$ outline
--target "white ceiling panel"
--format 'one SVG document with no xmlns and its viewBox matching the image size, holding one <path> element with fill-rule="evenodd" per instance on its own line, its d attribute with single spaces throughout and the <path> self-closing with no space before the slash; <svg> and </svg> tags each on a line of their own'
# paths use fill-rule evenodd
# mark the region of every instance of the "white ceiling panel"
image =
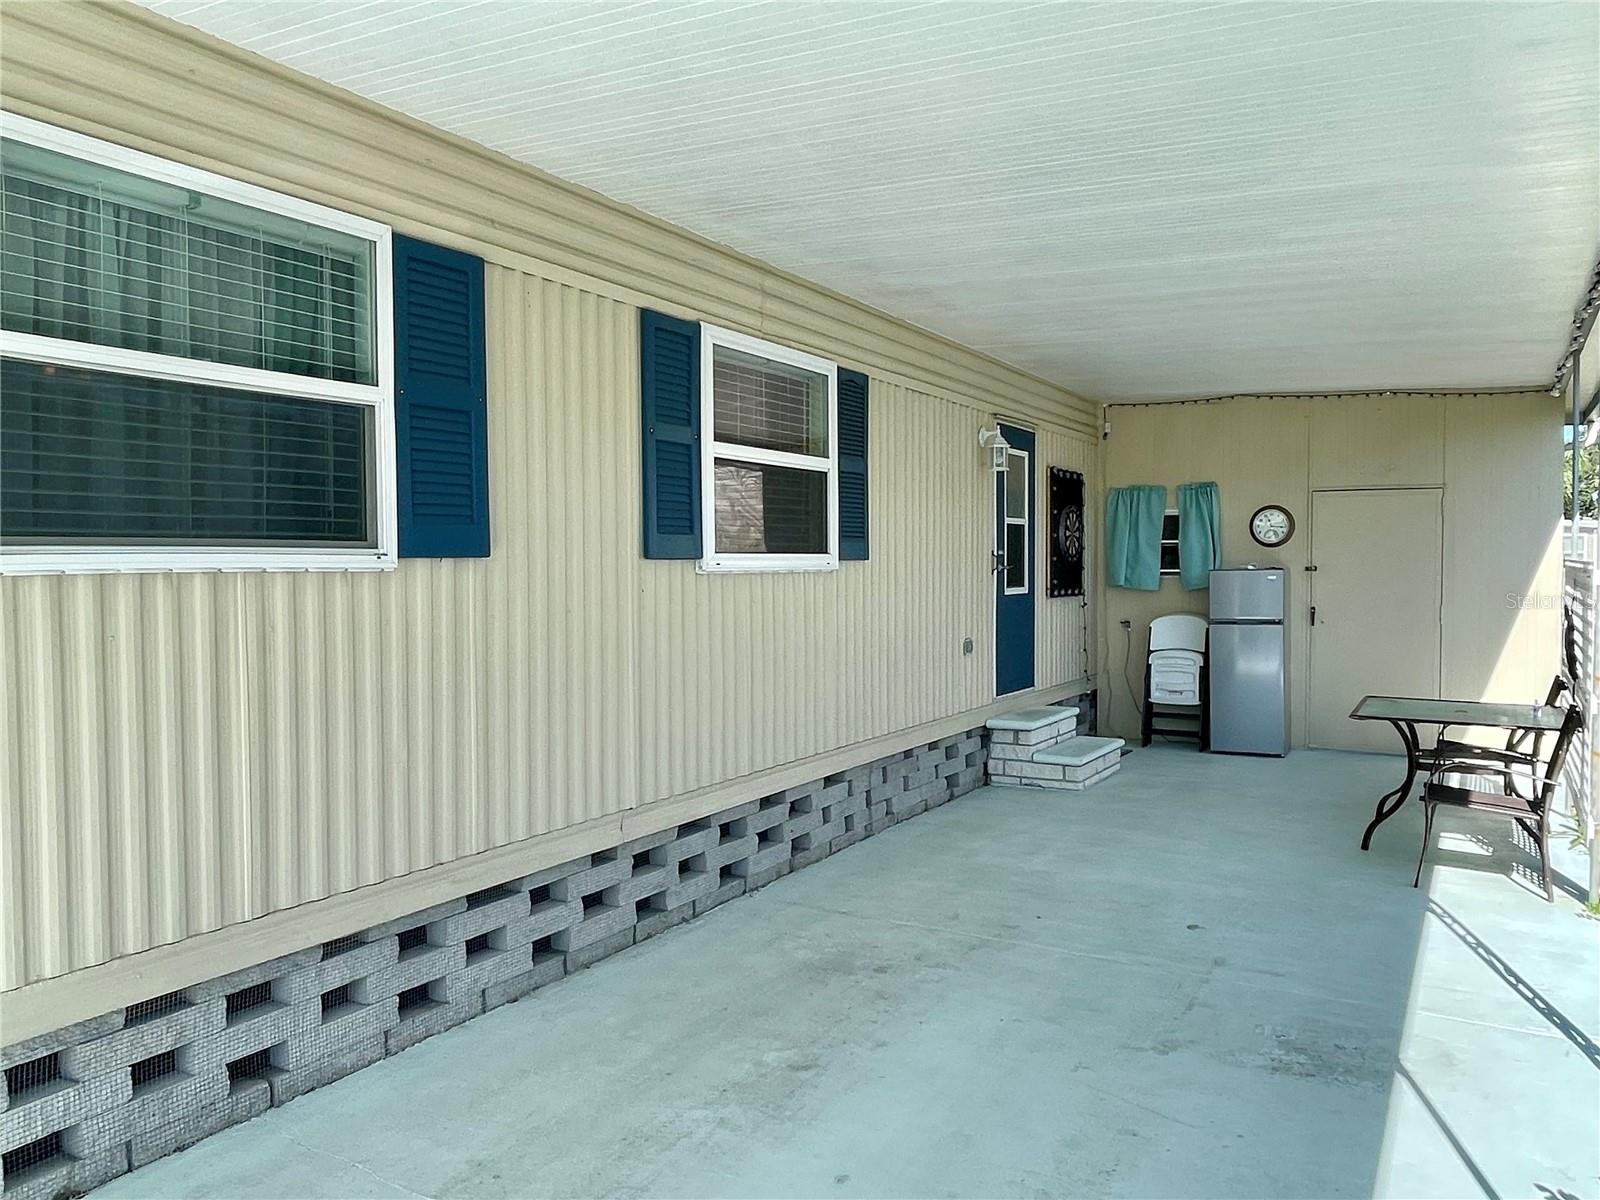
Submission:
<svg viewBox="0 0 1600 1200">
<path fill-rule="evenodd" d="M 1600 6 L 1589 2 L 1121 4 L 968 2 L 506 3 L 149 0 L 155 10 L 870 303 L 1103 401 L 1175 398 L 1242 392 L 1543 386 L 1550 382 L 1600 243 Z"/>
</svg>

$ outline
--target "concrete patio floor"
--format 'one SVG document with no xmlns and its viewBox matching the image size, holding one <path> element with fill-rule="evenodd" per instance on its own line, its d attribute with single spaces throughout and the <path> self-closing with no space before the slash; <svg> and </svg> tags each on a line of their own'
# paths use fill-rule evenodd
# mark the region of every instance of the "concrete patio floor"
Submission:
<svg viewBox="0 0 1600 1200">
<path fill-rule="evenodd" d="M 1421 813 L 1407 810 L 1381 828 L 1369 855 L 1357 848 L 1375 796 L 1398 776 L 1396 759 L 1302 751 L 1282 761 L 1231 759 L 1160 747 L 1129 756 L 1117 777 L 1081 796 L 990 787 L 921 817 L 542 991 L 103 1188 L 102 1197 L 925 1196 L 1595 1196 L 1600 1175 L 1600 929 L 1569 895 L 1548 906 L 1526 880 L 1527 859 L 1497 823 L 1447 815 L 1421 891 L 1410 887 Z"/>
</svg>

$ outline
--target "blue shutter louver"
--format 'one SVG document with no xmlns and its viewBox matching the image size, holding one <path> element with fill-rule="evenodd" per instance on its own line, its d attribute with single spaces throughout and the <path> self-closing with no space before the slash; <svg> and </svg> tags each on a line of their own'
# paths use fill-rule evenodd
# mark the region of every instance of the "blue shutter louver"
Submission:
<svg viewBox="0 0 1600 1200">
<path fill-rule="evenodd" d="M 837 371 L 837 404 L 839 459 L 839 558 L 844 561 L 861 561 L 869 558 L 868 453 L 868 377 L 863 373 L 841 367 Z"/>
<path fill-rule="evenodd" d="M 698 559 L 702 552 L 700 488 L 700 325 L 641 309 L 641 389 L 644 556 L 651 559 Z"/>
<path fill-rule="evenodd" d="M 396 390 L 396 432 L 399 552 L 400 557 L 486 557 L 490 554 L 487 468 L 487 424 L 483 261 L 476 257 L 397 235 L 393 239 Z"/>
</svg>

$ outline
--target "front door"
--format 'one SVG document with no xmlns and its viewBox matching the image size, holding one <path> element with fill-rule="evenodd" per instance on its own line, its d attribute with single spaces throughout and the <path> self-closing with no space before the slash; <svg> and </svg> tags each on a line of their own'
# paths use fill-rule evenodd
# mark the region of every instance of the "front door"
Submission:
<svg viewBox="0 0 1600 1200">
<path fill-rule="evenodd" d="M 1034 433 L 1001 423 L 1002 436 L 1010 446 L 1007 470 L 995 477 L 996 543 L 994 572 L 996 584 L 996 695 L 1002 695 L 1034 687 L 1035 622 L 1034 609 L 1036 566 L 1034 561 L 1035 543 Z"/>
<path fill-rule="evenodd" d="M 1400 740 L 1385 723 L 1349 721 L 1348 714 L 1364 694 L 1437 698 L 1440 687 L 1442 568 L 1442 492 L 1438 489 L 1366 489 L 1313 492 L 1311 521 L 1310 628 L 1310 683 L 1308 691 L 1308 743 L 1315 747 L 1400 753 Z"/>
</svg>

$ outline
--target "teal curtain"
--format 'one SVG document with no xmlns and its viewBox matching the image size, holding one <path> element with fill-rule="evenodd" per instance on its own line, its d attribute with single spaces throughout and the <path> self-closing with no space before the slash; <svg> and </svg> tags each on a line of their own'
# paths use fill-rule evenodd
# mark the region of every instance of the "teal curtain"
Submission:
<svg viewBox="0 0 1600 1200">
<path fill-rule="evenodd" d="M 1179 485 L 1178 492 L 1180 576 L 1183 586 L 1190 590 L 1208 588 L 1210 570 L 1221 565 L 1220 514 L 1218 488 L 1214 481 Z"/>
<path fill-rule="evenodd" d="M 1165 487 L 1152 485 L 1134 485 L 1110 490 L 1106 503 L 1106 555 L 1107 581 L 1110 586 L 1150 591 L 1158 591 L 1160 584 L 1160 539 L 1167 492 Z"/>
</svg>

